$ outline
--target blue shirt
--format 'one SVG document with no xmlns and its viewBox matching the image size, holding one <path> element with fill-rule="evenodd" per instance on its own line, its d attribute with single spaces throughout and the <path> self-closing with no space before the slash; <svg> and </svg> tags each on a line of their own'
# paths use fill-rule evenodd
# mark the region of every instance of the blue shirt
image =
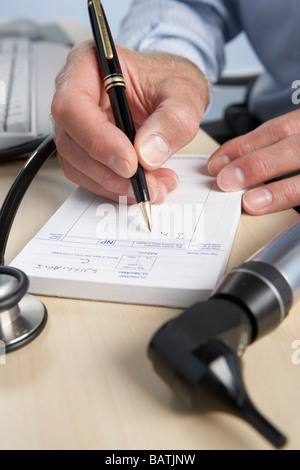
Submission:
<svg viewBox="0 0 300 470">
<path fill-rule="evenodd" d="M 249 101 L 249 110 L 262 121 L 269 119 L 296 109 L 297 105 L 291 96 L 296 93 L 291 84 L 300 79 L 300 0 L 133 0 L 130 11 L 122 24 L 118 42 L 126 47 L 140 51 L 162 51 L 183 56 L 195 63 L 205 74 L 210 83 L 216 83 L 224 67 L 224 45 L 244 30 L 264 67 L 265 71 L 256 82 L 252 90 Z"/>
</svg>

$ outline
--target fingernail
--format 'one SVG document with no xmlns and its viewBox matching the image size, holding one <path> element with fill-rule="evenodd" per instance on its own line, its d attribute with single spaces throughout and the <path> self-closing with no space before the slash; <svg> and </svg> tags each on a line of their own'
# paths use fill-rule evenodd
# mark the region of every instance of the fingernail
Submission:
<svg viewBox="0 0 300 470">
<path fill-rule="evenodd" d="M 167 188 L 166 187 L 162 187 L 162 185 L 160 185 L 159 189 L 161 201 L 162 204 L 166 199 L 168 194 Z"/>
<path fill-rule="evenodd" d="M 135 197 L 133 189 L 131 183 L 128 188 L 127 195 L 129 198 L 133 198 L 134 199 Z"/>
<path fill-rule="evenodd" d="M 176 173 L 166 176 L 158 177 L 159 182 L 163 183 L 168 190 L 168 191 L 172 191 L 176 189 L 178 187 L 179 183 L 179 179 Z"/>
<path fill-rule="evenodd" d="M 227 191 L 232 191 L 242 189 L 243 184 L 245 180 L 244 175 L 244 174 L 240 168 L 226 168 L 222 170 L 221 171 L 217 177 L 217 181 L 218 185 L 222 190 Z"/>
<path fill-rule="evenodd" d="M 130 178 L 132 176 L 132 172 L 130 166 L 126 160 L 118 156 L 112 156 L 109 161 L 109 167 L 119 175 L 122 177 L 126 178 Z"/>
<path fill-rule="evenodd" d="M 172 174 L 172 179 L 174 183 L 174 187 L 172 188 L 176 189 L 178 187 L 180 180 L 179 182 L 179 178 L 177 174 Z"/>
<path fill-rule="evenodd" d="M 211 175 L 216 176 L 223 167 L 229 163 L 230 163 L 230 160 L 228 156 L 226 155 L 221 155 L 223 156 L 218 156 L 213 158 L 213 159 L 208 162 L 208 170 Z"/>
<path fill-rule="evenodd" d="M 260 188 L 258 189 L 250 190 L 246 192 L 243 198 L 243 203 L 248 209 L 253 210 L 260 210 L 265 208 L 269 206 L 272 202 L 272 195 L 269 190 L 268 190 L 264 188 Z"/>
<path fill-rule="evenodd" d="M 157 198 L 157 193 L 155 189 L 152 185 L 148 183 L 148 186 L 149 194 L 151 202 L 155 202 Z"/>
<path fill-rule="evenodd" d="M 163 138 L 158 135 L 151 135 L 145 140 L 141 143 L 139 150 L 140 155 L 144 161 L 148 166 L 152 166 L 154 167 L 165 162 L 168 159 L 170 150 L 167 142 Z"/>
</svg>

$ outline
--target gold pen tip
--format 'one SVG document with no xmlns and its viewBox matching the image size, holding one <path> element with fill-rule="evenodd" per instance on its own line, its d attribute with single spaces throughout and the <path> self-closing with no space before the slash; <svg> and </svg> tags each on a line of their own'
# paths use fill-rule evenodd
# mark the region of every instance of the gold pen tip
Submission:
<svg viewBox="0 0 300 470">
<path fill-rule="evenodd" d="M 152 216 L 151 205 L 150 201 L 146 201 L 146 202 L 139 203 L 139 206 L 146 224 L 150 232 L 152 231 Z"/>
</svg>

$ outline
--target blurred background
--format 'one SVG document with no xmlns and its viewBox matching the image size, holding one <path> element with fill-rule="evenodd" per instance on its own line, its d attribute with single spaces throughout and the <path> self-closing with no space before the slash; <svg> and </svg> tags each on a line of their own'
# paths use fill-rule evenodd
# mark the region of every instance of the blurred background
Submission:
<svg viewBox="0 0 300 470">
<path fill-rule="evenodd" d="M 20 0 L 15 0 L 12 2 L 2 2 L 1 9 L 1 20 L 10 20 L 20 18 L 28 18 L 38 21 L 45 22 L 72 18 L 76 20 L 85 28 L 90 29 L 86 0 Z M 226 46 L 226 67 L 222 76 L 237 78 L 239 82 L 242 76 L 252 75 L 260 72 L 262 67 L 255 53 L 249 44 L 245 35 L 241 34 Z M 229 104 L 243 101 L 246 91 L 246 87 L 242 84 L 228 86 L 220 85 L 214 86 L 212 104 L 205 118 L 205 123 L 222 118 L 225 107 Z M 116 37 L 122 20 L 129 8 L 131 0 L 103 0 L 102 2 L 114 37 Z"/>
</svg>

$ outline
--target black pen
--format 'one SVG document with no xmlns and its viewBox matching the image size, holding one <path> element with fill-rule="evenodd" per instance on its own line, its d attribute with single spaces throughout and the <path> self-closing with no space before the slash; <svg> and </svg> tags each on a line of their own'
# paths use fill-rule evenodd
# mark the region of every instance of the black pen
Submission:
<svg viewBox="0 0 300 470">
<path fill-rule="evenodd" d="M 116 50 L 104 11 L 100 0 L 88 0 L 88 7 L 91 25 L 95 43 L 98 54 L 103 81 L 105 89 L 108 94 L 115 121 L 117 127 L 123 131 L 134 145 L 135 129 L 126 96 L 126 87 Z M 131 179 L 133 189 L 136 201 L 140 208 L 146 223 L 150 231 L 152 226 L 151 204 L 144 171 L 139 163 L 138 168 L 136 173 Z"/>
</svg>

